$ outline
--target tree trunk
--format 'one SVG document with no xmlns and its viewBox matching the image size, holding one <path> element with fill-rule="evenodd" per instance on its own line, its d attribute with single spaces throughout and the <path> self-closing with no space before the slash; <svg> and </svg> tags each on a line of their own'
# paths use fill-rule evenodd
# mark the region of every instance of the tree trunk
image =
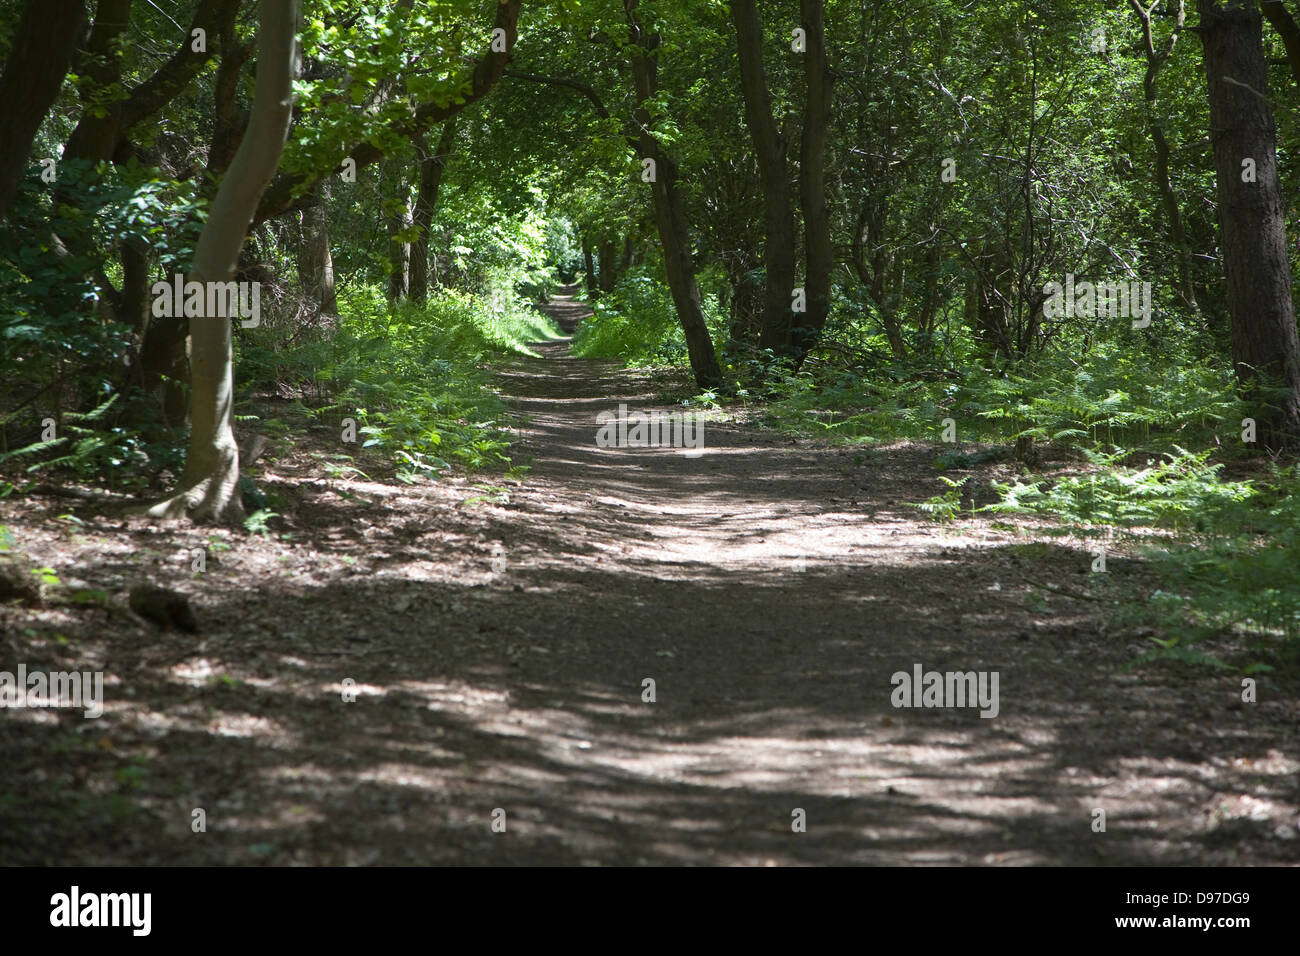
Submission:
<svg viewBox="0 0 1300 956">
<path fill-rule="evenodd" d="M 85 13 L 83 0 L 28 0 L 13 37 L 11 52 L 0 79 L 0 102 L 5 106 L 0 112 L 0 221 L 4 218 L 17 191 L 35 135 L 58 94 L 84 25 Z"/>
<path fill-rule="evenodd" d="M 584 283 L 587 293 L 594 296 L 598 294 L 598 288 L 593 251 L 590 239 L 584 235 L 581 240 L 585 271 Z"/>
<path fill-rule="evenodd" d="M 193 31 L 200 29 L 215 41 L 218 34 L 233 30 L 240 0 L 200 0 L 189 28 L 183 32 L 177 50 L 159 68 L 134 88 L 125 99 L 114 98 L 111 106 L 85 109 L 68 140 L 64 156 L 100 159 L 122 157 L 131 130 L 150 119 L 168 103 L 176 99 L 202 70 L 212 55 L 214 44 L 205 43 L 203 50 L 194 50 Z M 96 80 L 93 93 L 100 95 L 113 84 L 120 84 L 121 48 L 118 37 L 128 26 L 131 0 L 100 0 L 83 64 L 79 62 L 77 70 Z"/>
<path fill-rule="evenodd" d="M 297 269 L 299 280 L 304 292 L 319 313 L 332 314 L 338 312 L 331 252 L 329 243 L 328 222 L 329 183 L 325 180 L 318 189 L 318 203 L 303 209 Z"/>
<path fill-rule="evenodd" d="M 1012 358 L 1018 355 L 1013 338 L 1013 330 L 1010 281 L 1013 271 L 1007 251 L 995 241 L 989 240 L 974 265 L 974 274 L 968 283 L 965 304 L 965 316 L 977 346 L 986 358 Z"/>
<path fill-rule="evenodd" d="M 1267 68 L 1263 52 L 1261 14 L 1254 4 L 1240 0 L 1226 4 L 1210 0 L 1198 0 L 1210 110 L 1210 127 L 1216 165 L 1218 210 L 1231 325 L 1232 356 L 1238 378 L 1258 404 L 1257 422 L 1262 443 L 1275 448 L 1300 449 L 1300 355 L 1287 252 L 1283 202 L 1277 168 L 1275 123 L 1267 94 Z M 1268 381 L 1285 387 L 1283 397 L 1271 408 L 1257 386 Z M 1254 161 L 1254 182 L 1244 182 L 1244 160 Z"/>
<path fill-rule="evenodd" d="M 626 274 L 632 265 L 633 259 L 633 240 L 631 234 L 625 235 L 621 259 L 619 266 L 619 275 Z"/>
<path fill-rule="evenodd" d="M 615 243 L 611 240 L 601 240 L 599 247 L 599 278 L 598 285 L 601 292 L 606 293 L 612 291 L 617 281 L 617 266 L 615 260 Z"/>
<path fill-rule="evenodd" d="M 1300 88 L 1300 27 L 1287 9 L 1281 0 L 1261 0 L 1261 8 L 1265 16 L 1282 39 L 1288 64 L 1294 81 Z"/>
<path fill-rule="evenodd" d="M 636 114 L 642 158 L 654 160 L 655 175 L 651 188 L 656 221 L 663 249 L 668 284 L 685 337 L 695 381 L 703 389 L 723 387 L 724 381 L 704 315 L 692 257 L 684 204 L 676 183 L 676 165 L 652 132 L 652 121 L 647 104 L 657 93 L 657 52 L 660 40 L 658 34 L 646 33 L 635 16 L 639 0 L 624 0 L 632 45 L 629 50 L 636 94 Z"/>
<path fill-rule="evenodd" d="M 763 286 L 753 278 L 750 272 L 744 272 L 731 280 L 732 290 L 730 306 L 729 338 L 737 343 L 752 343 L 761 336 L 765 303 Z"/>
<path fill-rule="evenodd" d="M 796 316 L 791 338 L 791 350 L 796 364 L 800 364 L 820 336 L 830 311 L 831 276 L 834 265 L 834 252 L 830 237 L 830 226 L 825 197 L 825 157 L 831 113 L 831 79 L 826 53 L 823 0 L 801 0 L 801 21 L 807 37 L 807 50 L 804 56 L 807 91 L 800 155 L 800 193 L 804 222 L 806 269 L 806 314 Z"/>
<path fill-rule="evenodd" d="M 1199 312 L 1190 271 L 1191 253 L 1187 243 L 1180 205 L 1173 189 L 1169 170 L 1170 150 L 1161 121 L 1155 110 L 1157 95 L 1156 80 L 1174 50 L 1185 23 L 1185 5 L 1183 0 L 1178 0 L 1174 27 L 1166 45 L 1158 50 L 1155 44 L 1151 21 L 1154 4 L 1144 8 L 1139 0 L 1130 0 L 1130 5 L 1137 15 L 1142 28 L 1143 42 L 1147 65 L 1144 80 L 1144 96 L 1147 112 L 1147 120 L 1155 151 L 1154 182 L 1164 210 L 1170 241 L 1176 252 L 1178 263 L 1178 291 L 1186 306 L 1194 313 Z"/>
<path fill-rule="evenodd" d="M 419 185 L 413 221 L 419 232 L 412 244 L 410 266 L 410 297 L 414 302 L 422 304 L 427 301 L 429 286 L 429 257 L 430 231 L 437 203 L 441 180 L 454 142 L 456 120 L 454 116 L 444 123 L 435 151 L 430 153 L 423 135 L 419 137 L 417 145 L 421 156 Z"/>
<path fill-rule="evenodd" d="M 214 84 L 214 103 L 213 126 L 209 145 L 205 186 L 216 182 L 228 169 L 242 140 L 244 121 L 239 108 L 237 96 L 242 68 L 252 53 L 252 43 L 240 43 L 233 19 L 232 19 L 222 23 L 220 29 L 220 56 Z"/>
<path fill-rule="evenodd" d="M 790 348 L 793 324 L 792 297 L 796 282 L 796 233 L 787 161 L 787 144 L 775 121 L 763 63 L 762 28 L 755 0 L 732 0 L 731 11 L 736 30 L 746 122 L 751 132 L 764 198 L 764 230 L 765 300 L 759 340 L 759 347 L 783 354 Z"/>
<path fill-rule="evenodd" d="M 870 192 L 862 199 L 853 234 L 850 263 L 859 281 L 875 306 L 893 356 L 901 361 L 908 356 L 901 325 L 892 301 L 886 299 L 885 288 L 886 273 L 891 259 L 887 251 L 884 234 L 887 211 L 884 199 Z"/>
<path fill-rule="evenodd" d="M 299 26 L 300 0 L 261 4 L 255 92 L 247 130 L 213 201 L 196 247 L 190 281 L 229 281 L 236 271 L 240 250 L 263 193 L 276 170 L 290 129 L 293 79 L 297 68 L 296 34 Z M 181 492 L 148 510 L 154 517 L 181 517 L 188 511 L 196 518 L 229 519 L 243 514 L 237 491 L 239 458 L 233 431 L 233 367 L 231 341 L 231 319 L 206 315 L 191 322 L 191 433 Z"/>
<path fill-rule="evenodd" d="M 206 173 L 202 189 L 204 195 L 212 195 L 212 186 L 228 167 L 237 149 L 243 132 L 236 97 L 241 69 L 251 53 L 252 44 L 239 44 L 234 18 L 240 5 L 236 3 L 200 3 L 194 23 L 202 27 L 209 12 L 215 14 L 214 29 L 219 38 L 220 55 L 214 88 L 213 128 L 208 147 Z M 156 317 L 148 315 L 141 346 L 141 371 L 145 388 L 161 388 L 164 419 L 170 425 L 181 425 L 186 417 L 190 371 L 185 345 L 189 334 L 189 320 L 186 316 Z M 172 58 L 185 64 L 186 71 L 193 66 L 183 51 L 190 48 L 191 37 L 187 34 L 181 51 Z M 132 96 L 124 110 L 124 124 L 132 119 L 130 105 L 150 83 L 146 82 Z"/>
<path fill-rule="evenodd" d="M 78 52 L 76 71 L 92 82 L 81 85 L 82 108 L 81 117 L 68 139 L 64 149 L 64 158 L 77 158 L 105 160 L 112 156 L 117 139 L 122 103 L 120 98 L 110 96 L 108 104 L 104 103 L 104 94 L 112 87 L 120 86 L 122 49 L 119 39 L 128 26 L 132 0 L 98 0 L 92 29 L 85 49 Z"/>
<path fill-rule="evenodd" d="M 400 182 L 403 195 L 385 202 L 384 222 L 388 238 L 388 256 L 390 268 L 387 285 L 387 294 L 389 301 L 395 303 L 407 298 L 409 290 L 410 262 L 411 243 L 398 236 L 411 225 L 411 210 L 407 192 L 407 181 L 404 174 Z"/>
</svg>

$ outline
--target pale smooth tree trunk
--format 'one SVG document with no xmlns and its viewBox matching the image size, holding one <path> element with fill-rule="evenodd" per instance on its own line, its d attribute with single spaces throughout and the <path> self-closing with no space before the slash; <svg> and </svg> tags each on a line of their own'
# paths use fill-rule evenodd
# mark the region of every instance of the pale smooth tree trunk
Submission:
<svg viewBox="0 0 1300 956">
<path fill-rule="evenodd" d="M 297 36 L 301 0 L 265 0 L 260 6 L 256 85 L 248 127 L 212 203 L 206 223 L 198 241 L 189 281 L 229 281 L 236 271 L 240 250 L 262 195 L 277 168 L 290 127 L 293 79 L 298 65 Z M 189 513 L 195 519 L 229 520 L 243 514 L 237 490 L 239 458 L 233 431 L 233 371 L 231 317 L 205 316 L 191 320 L 191 435 L 180 492 L 148 510 L 154 517 L 177 518 Z"/>
</svg>

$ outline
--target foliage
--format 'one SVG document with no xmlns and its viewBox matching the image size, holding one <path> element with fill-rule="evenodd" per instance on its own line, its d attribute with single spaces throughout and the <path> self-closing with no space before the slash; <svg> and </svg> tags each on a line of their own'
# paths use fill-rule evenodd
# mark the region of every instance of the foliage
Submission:
<svg viewBox="0 0 1300 956">
<path fill-rule="evenodd" d="M 407 302 L 391 308 L 374 286 L 353 286 L 340 297 L 340 326 L 313 349 L 294 348 L 289 377 L 321 387 L 329 402 L 314 409 L 315 416 L 332 424 L 349 417 L 355 420 L 360 447 L 384 451 L 403 480 L 437 476 L 453 463 L 475 469 L 508 462 L 507 441 L 501 425 L 504 408 L 491 391 L 483 360 L 504 353 L 531 354 L 525 343 L 557 334 L 544 317 L 515 300 L 506 300 L 498 312 L 483 297 L 441 289 L 421 308 Z M 241 367 L 257 381 L 273 364 L 285 374 L 282 357 L 264 347 L 246 346 Z"/>
</svg>

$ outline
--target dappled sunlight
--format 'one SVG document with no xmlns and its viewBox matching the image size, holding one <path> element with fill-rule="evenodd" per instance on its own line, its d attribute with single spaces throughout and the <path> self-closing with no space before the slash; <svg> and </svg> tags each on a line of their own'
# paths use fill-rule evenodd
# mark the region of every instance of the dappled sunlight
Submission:
<svg viewBox="0 0 1300 956">
<path fill-rule="evenodd" d="M 75 634 L 78 657 L 106 670 L 105 720 L 79 734 L 55 711 L 13 712 L 0 727 L 9 754 L 35 784 L 32 801 L 53 801 L 89 780 L 97 792 L 129 792 L 135 818 L 157 824 L 150 852 L 181 862 L 293 863 L 1060 864 L 1192 862 L 1250 851 L 1258 862 L 1287 859 L 1294 844 L 1298 763 L 1278 737 L 1295 705 L 1269 701 L 1255 715 L 1234 707 L 1233 680 L 1207 681 L 1196 699 L 1176 679 L 1123 670 L 1144 645 L 1132 635 L 1108 633 L 1098 612 L 1111 583 L 1090 570 L 1095 542 L 1073 535 L 1046 536 L 1034 521 L 994 522 L 978 514 L 940 525 L 910 506 L 936 492 L 930 447 L 895 442 L 868 459 L 719 422 L 706 424 L 704 455 L 689 459 L 673 448 L 598 448 L 594 414 L 619 404 L 668 410 L 613 365 L 557 359 L 562 343 L 542 343 L 499 379 L 528 395 L 518 460 L 532 465 L 524 482 L 471 474 L 409 484 L 323 474 L 304 457 L 263 482 L 287 495 L 278 539 L 185 529 L 166 539 L 148 519 L 129 519 L 127 543 L 97 552 L 95 518 L 59 545 L 84 556 L 86 587 L 113 587 L 143 574 L 184 574 L 194 549 L 208 548 L 207 570 L 190 582 L 200 633 L 159 633 L 122 622 L 130 638 L 78 631 L 70 611 L 51 610 L 49 621 Z M 981 718 L 979 705 L 895 706 L 893 677 L 916 669 L 999 674 L 997 717 Z M 47 748 L 77 753 L 79 770 L 32 776 Z M 189 839 L 185 813 L 203 806 L 213 824 L 202 842 Z M 53 662 L 69 652 L 45 638 L 30 647 Z M 1137 559 L 1117 553 L 1110 567 L 1140 574 Z M 1111 822 L 1103 841 L 1090 825 L 1099 806 Z M 795 812 L 807 813 L 807 833 L 791 833 Z M 1207 708 L 1215 708 L 1216 733 L 1201 733 Z M 496 810 L 505 811 L 506 834 L 490 830 Z"/>
</svg>

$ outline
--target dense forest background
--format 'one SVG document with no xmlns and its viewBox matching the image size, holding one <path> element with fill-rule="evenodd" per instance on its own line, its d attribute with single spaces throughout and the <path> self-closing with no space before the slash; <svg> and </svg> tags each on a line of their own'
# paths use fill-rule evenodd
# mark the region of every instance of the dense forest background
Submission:
<svg viewBox="0 0 1300 956">
<path fill-rule="evenodd" d="M 78 533 L 106 518 L 235 529 L 236 539 L 294 541 L 294 500 L 269 463 L 297 447 L 348 504 L 352 479 L 409 486 L 468 479 L 479 502 L 503 504 L 529 480 L 523 421 L 493 377 L 561 335 L 553 302 L 586 306 L 571 352 L 649 377 L 660 401 L 709 419 L 846 451 L 845 474 L 892 468 L 887 448 L 923 449 L 924 469 L 889 494 L 934 527 L 1057 536 L 1085 555 L 1086 586 L 1043 574 L 1039 594 L 1101 604 L 1110 623 L 1141 641 L 1130 662 L 1290 683 L 1300 642 L 1300 358 L 1294 302 L 1300 248 L 1300 4 L 1294 0 L 731 0 L 282 0 L 0 0 L 0 543 L 4 599 L 34 606 L 57 590 L 65 604 L 125 614 L 110 590 L 42 557 L 38 526 Z M 19 622 L 29 640 L 55 639 L 55 625 Z"/>
<path fill-rule="evenodd" d="M 525 302 L 579 276 L 597 315 L 578 332 L 578 355 L 689 365 L 707 403 L 759 400 L 779 426 L 863 443 L 901 437 L 982 443 L 975 455 L 997 455 L 1006 442 L 1029 468 L 1048 456 L 1091 461 L 1086 477 L 1043 484 L 1022 476 L 996 503 L 1098 525 L 1166 524 L 1212 537 L 1180 570 L 1226 593 L 1205 610 L 1294 639 L 1299 588 L 1284 551 L 1294 543 L 1293 471 L 1267 463 L 1300 442 L 1300 380 L 1291 296 L 1296 254 L 1298 27 L 1289 4 L 1053 1 L 1009 4 L 864 0 L 783 6 L 748 3 L 306 3 L 288 143 L 238 248 L 234 279 L 260 284 L 260 319 L 233 328 L 234 423 L 259 421 L 252 404 L 275 395 L 318 421 L 349 409 L 364 444 L 389 452 L 400 475 L 435 475 L 447 465 L 483 466 L 509 457 L 480 374 L 484 355 L 522 347 L 541 321 Z M 0 439 L 9 496 L 61 475 L 143 497 L 207 478 L 216 459 L 185 472 L 190 389 L 186 315 L 156 316 L 154 284 L 189 271 L 215 194 L 246 132 L 257 64 L 255 4 L 226 0 L 174 5 L 5 2 L 3 223 L 0 233 L 0 368 L 5 380 Z M 1145 318 L 1112 308 L 1052 309 L 1052 283 L 1117 283 L 1148 296 Z M 218 516 L 257 494 L 250 481 L 233 495 L 236 458 L 223 454 L 224 491 L 202 506 Z M 930 507 L 951 514 L 964 499 L 956 483 Z"/>
</svg>

